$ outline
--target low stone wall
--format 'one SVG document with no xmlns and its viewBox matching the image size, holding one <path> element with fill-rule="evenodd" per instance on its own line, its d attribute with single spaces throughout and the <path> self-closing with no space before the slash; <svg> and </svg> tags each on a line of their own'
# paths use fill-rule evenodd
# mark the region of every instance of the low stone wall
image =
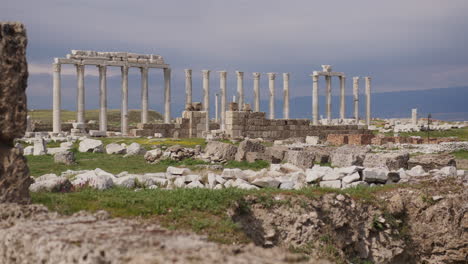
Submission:
<svg viewBox="0 0 468 264">
<path fill-rule="evenodd" d="M 155 133 L 160 133 L 162 137 L 183 138 L 199 138 L 203 137 L 203 133 L 206 129 L 206 111 L 185 111 L 182 113 L 182 117 L 176 119 L 176 123 L 166 124 L 138 124 L 136 129 L 130 129 L 130 135 L 135 136 L 154 136 Z M 214 123 L 210 123 L 210 130 L 215 130 L 219 129 L 219 124 Z"/>
<path fill-rule="evenodd" d="M 329 134 L 369 134 L 373 133 L 365 126 L 351 125 L 343 125 L 331 126 L 319 125 L 317 126 L 311 125 L 311 121 L 307 119 L 275 119 L 271 120 L 266 118 L 266 113 L 262 112 L 234 111 L 226 111 L 226 133 L 232 138 L 251 137 L 249 138 L 279 139 L 283 139 L 295 137 L 317 136 L 322 140 L 326 140 Z"/>
<path fill-rule="evenodd" d="M 33 128 L 33 132 L 49 132 L 53 130 L 52 123 L 51 123 L 34 122 L 32 126 Z M 120 126 L 112 125 L 108 125 L 107 130 L 108 131 L 116 132 L 120 132 L 121 131 L 121 127 Z M 72 123 L 62 123 L 61 127 L 62 131 L 69 131 L 73 128 Z M 99 130 L 99 124 L 95 123 L 97 124 L 86 124 L 86 131 L 93 130 Z M 133 129 L 137 128 L 137 126 L 129 126 L 129 129 Z"/>
</svg>

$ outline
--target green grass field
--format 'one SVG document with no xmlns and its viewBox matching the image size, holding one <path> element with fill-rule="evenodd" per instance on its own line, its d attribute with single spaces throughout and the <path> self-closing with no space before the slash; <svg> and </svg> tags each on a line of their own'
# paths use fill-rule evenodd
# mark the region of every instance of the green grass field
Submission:
<svg viewBox="0 0 468 264">
<path fill-rule="evenodd" d="M 48 109 L 39 109 L 37 110 L 30 110 L 28 113 L 33 121 L 40 121 L 44 123 L 52 123 L 52 110 Z M 107 112 L 107 117 L 109 125 L 120 125 L 120 110 L 110 109 Z M 129 110 L 129 124 L 134 125 L 141 122 L 141 110 Z M 70 120 L 76 120 L 76 111 L 61 110 L 61 118 L 62 122 L 67 122 Z M 99 119 L 99 110 L 86 110 L 85 115 L 86 121 Z M 148 114 L 149 120 L 150 123 L 159 121 L 163 119 L 162 115 L 156 111 L 150 110 Z"/>
<path fill-rule="evenodd" d="M 132 189 L 114 188 L 103 191 L 88 189 L 70 193 L 54 193 L 44 192 L 31 194 L 33 203 L 45 204 L 50 210 L 69 215 L 82 210 L 92 211 L 105 210 L 115 217 L 126 217 L 130 218 L 137 217 L 145 219 L 154 219 L 160 222 L 163 226 L 173 229 L 191 230 L 201 234 L 208 235 L 209 240 L 225 243 L 244 243 L 249 241 L 238 225 L 226 214 L 227 210 L 237 204 L 243 205 L 244 196 L 255 195 L 260 203 L 270 207 L 276 204 L 288 204 L 288 200 L 277 200 L 273 197 L 278 194 L 284 194 L 288 197 L 299 196 L 303 197 L 303 201 L 307 203 L 308 199 L 313 199 L 326 193 L 343 193 L 361 201 L 375 204 L 376 200 L 375 195 L 381 192 L 394 189 L 397 185 L 385 185 L 381 187 L 371 187 L 343 190 L 311 187 L 298 190 L 287 191 L 277 189 L 243 190 L 235 188 L 230 188 L 218 190 L 200 189 L 151 190 L 145 189 L 136 192 Z"/>
</svg>

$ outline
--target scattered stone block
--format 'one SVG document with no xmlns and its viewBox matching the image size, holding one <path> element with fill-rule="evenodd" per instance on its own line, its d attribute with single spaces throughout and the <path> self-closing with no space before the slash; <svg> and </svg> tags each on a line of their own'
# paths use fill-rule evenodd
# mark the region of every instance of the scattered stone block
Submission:
<svg viewBox="0 0 468 264">
<path fill-rule="evenodd" d="M 402 153 L 367 153 L 364 159 L 363 166 L 367 168 L 381 167 L 385 167 L 389 170 L 397 170 L 401 168 L 407 169 L 408 167 L 409 153 L 404 152 Z"/>
<path fill-rule="evenodd" d="M 315 156 L 311 153 L 307 151 L 303 151 L 289 150 L 291 151 L 287 151 L 285 156 L 286 161 L 303 169 L 312 168 L 313 165 L 315 160 Z"/>
<path fill-rule="evenodd" d="M 66 150 L 62 150 L 64 151 L 57 152 L 54 156 L 54 162 L 56 163 L 68 165 L 71 165 L 75 163 L 75 157 L 74 152 L 73 152 Z"/>
<path fill-rule="evenodd" d="M 109 154 L 125 154 L 126 150 L 127 149 L 123 146 L 115 143 L 111 143 L 107 145 L 106 146 L 106 153 Z"/>
<path fill-rule="evenodd" d="M 33 155 L 36 156 L 48 154 L 47 153 L 46 143 L 45 141 L 42 137 L 40 138 L 35 138 L 34 141 L 34 148 Z"/>
<path fill-rule="evenodd" d="M 334 180 L 332 181 L 321 181 L 319 185 L 320 187 L 329 188 L 333 188 L 340 189 L 341 187 L 341 180 Z"/>
<path fill-rule="evenodd" d="M 388 179 L 388 170 L 384 168 L 367 168 L 363 170 L 363 180 L 367 182 L 368 183 L 386 183 Z"/>
<path fill-rule="evenodd" d="M 102 153 L 104 149 L 104 145 L 103 145 L 102 141 L 93 139 L 85 139 L 81 141 L 79 145 L 79 151 L 81 152 L 85 152 Z"/>
<path fill-rule="evenodd" d="M 107 132 L 105 131 L 93 130 L 89 130 L 89 135 L 92 137 L 105 137 L 107 136 Z"/>
</svg>

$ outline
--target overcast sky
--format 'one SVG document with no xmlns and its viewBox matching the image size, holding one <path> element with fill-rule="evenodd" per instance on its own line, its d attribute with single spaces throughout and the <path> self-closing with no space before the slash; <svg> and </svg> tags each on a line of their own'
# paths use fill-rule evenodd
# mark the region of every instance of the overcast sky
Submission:
<svg viewBox="0 0 468 264">
<path fill-rule="evenodd" d="M 63 57 L 73 49 L 108 51 L 124 51 L 162 55 L 172 68 L 173 98 L 174 103 L 183 103 L 184 87 L 184 68 L 192 68 L 194 72 L 194 100 L 201 100 L 201 69 L 212 69 L 211 85 L 213 93 L 219 89 L 219 70 L 228 70 L 228 89 L 231 96 L 235 89 L 235 70 L 244 71 L 247 102 L 252 101 L 252 72 L 290 72 L 291 97 L 311 95 L 312 80 L 309 75 L 323 64 L 332 64 L 334 70 L 347 74 L 347 94 L 352 92 L 352 76 L 372 76 L 374 92 L 439 88 L 468 85 L 468 0 L 397 0 L 387 1 L 365 0 L 320 1 L 310 0 L 205 0 L 201 1 L 83 0 L 1 0 L 0 15 L 1 20 L 20 21 L 26 24 L 28 36 L 28 58 L 30 74 L 28 91 L 30 108 L 52 108 L 52 93 L 51 63 L 54 57 Z M 62 73 L 64 108 L 75 109 L 76 83 L 75 69 L 71 66 L 65 66 Z M 97 68 L 88 66 L 86 70 L 86 103 L 88 108 L 96 108 L 98 103 L 97 92 Z M 150 107 L 162 110 L 162 73 L 152 69 L 150 80 Z M 120 78 L 118 69 L 112 69 L 109 75 L 109 106 L 116 109 L 120 102 Z M 130 79 L 130 107 L 139 108 L 140 85 L 139 71 L 132 69 Z M 261 85 L 263 95 L 267 95 L 267 80 L 264 74 Z M 277 97 L 281 96 L 282 77 L 277 76 Z M 334 91 L 338 89 L 338 81 L 334 81 Z"/>
</svg>

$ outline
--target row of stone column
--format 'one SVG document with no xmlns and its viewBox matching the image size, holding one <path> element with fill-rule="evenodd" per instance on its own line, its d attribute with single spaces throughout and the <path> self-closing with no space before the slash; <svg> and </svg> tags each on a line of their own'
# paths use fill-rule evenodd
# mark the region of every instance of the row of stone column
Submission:
<svg viewBox="0 0 468 264">
<path fill-rule="evenodd" d="M 318 87 L 319 75 L 312 75 L 313 80 L 312 99 L 312 116 L 313 124 L 318 126 L 319 122 L 319 102 Z M 331 109 L 332 101 L 331 84 L 331 80 L 332 76 L 325 76 L 326 84 L 326 115 L 328 123 L 330 124 L 332 119 L 332 113 Z M 366 124 L 369 125 L 371 118 L 371 95 L 370 91 L 371 87 L 371 77 L 364 77 L 365 81 L 366 107 Z M 359 120 L 359 77 L 353 77 L 353 88 L 354 110 L 354 117 L 357 123 Z M 340 81 L 340 119 L 345 119 L 345 84 L 346 76 L 338 76 Z"/>
<path fill-rule="evenodd" d="M 227 71 L 219 71 L 221 106 L 221 128 L 224 129 L 225 119 L 225 112 L 227 107 L 226 102 L 227 93 L 226 92 L 226 87 Z M 275 83 L 276 73 L 267 73 L 269 84 L 269 119 L 275 119 Z M 289 117 L 289 73 L 283 73 L 283 89 L 284 95 L 283 114 L 283 118 L 288 119 Z M 209 84 L 210 70 L 202 70 L 203 82 L 203 110 L 209 112 Z M 242 110 L 245 104 L 244 95 L 244 72 L 236 71 L 237 81 L 237 95 L 239 108 Z M 253 79 L 254 101 L 254 111 L 259 112 L 260 110 L 260 94 L 259 87 L 261 73 L 253 72 Z M 192 105 L 192 69 L 185 69 L 185 80 L 186 98 L 185 105 Z M 216 105 L 218 99 L 216 97 Z"/>
<path fill-rule="evenodd" d="M 61 64 L 55 62 L 53 65 L 53 133 L 61 133 Z M 107 131 L 108 122 L 107 121 L 107 65 L 97 65 L 99 72 L 99 130 L 105 132 Z M 81 64 L 76 64 L 77 76 L 77 123 L 85 123 L 85 90 L 84 85 L 85 65 Z M 121 69 L 122 76 L 121 83 L 122 98 L 121 107 L 121 131 L 123 135 L 128 135 L 128 74 L 129 66 L 122 66 Z M 140 67 L 141 73 L 141 123 L 148 123 L 148 77 L 149 67 Z M 164 68 L 164 81 L 165 85 L 164 98 L 164 123 L 170 123 L 170 106 L 171 88 L 171 68 Z"/>
</svg>

